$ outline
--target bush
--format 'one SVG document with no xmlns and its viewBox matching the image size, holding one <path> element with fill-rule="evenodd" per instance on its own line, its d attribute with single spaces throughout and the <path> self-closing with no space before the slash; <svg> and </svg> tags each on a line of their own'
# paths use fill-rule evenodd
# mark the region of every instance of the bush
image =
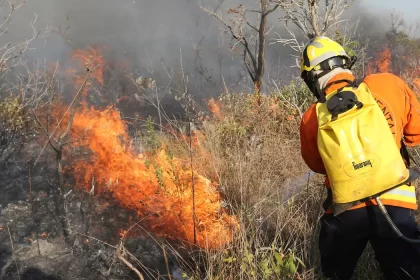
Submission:
<svg viewBox="0 0 420 280">
<path fill-rule="evenodd" d="M 14 97 L 10 96 L 1 101 L 0 102 L 0 163 L 4 163 L 8 161 L 15 153 L 19 151 L 23 144 L 26 139 L 28 133 L 31 128 L 30 124 L 31 120 L 26 114 L 22 105 L 20 96 Z"/>
</svg>

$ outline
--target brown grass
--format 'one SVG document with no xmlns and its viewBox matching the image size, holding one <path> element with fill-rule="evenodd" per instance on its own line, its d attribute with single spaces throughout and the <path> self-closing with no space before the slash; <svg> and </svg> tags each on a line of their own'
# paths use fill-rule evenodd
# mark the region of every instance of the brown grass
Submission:
<svg viewBox="0 0 420 280">
<path fill-rule="evenodd" d="M 204 266 L 206 279 L 323 279 L 319 274 L 319 254 L 318 249 L 319 219 L 323 212 L 322 203 L 326 196 L 322 175 L 316 175 L 308 180 L 308 167 L 304 164 L 300 152 L 299 130 L 300 118 L 293 106 L 281 100 L 278 94 L 260 97 L 261 105 L 257 104 L 254 96 L 246 94 L 225 94 L 219 97 L 220 107 L 220 114 L 211 116 L 202 122 L 199 129 L 201 134 L 199 145 L 194 151 L 194 165 L 201 174 L 219 183 L 230 211 L 240 219 L 240 231 L 231 245 L 224 250 L 202 250 L 196 264 Z M 378 279 L 380 273 L 372 250 L 369 245 L 359 261 L 355 274 L 355 279 Z M 179 153 L 185 152 L 188 147 L 185 143 L 167 140 L 167 144 Z M 202 279 L 200 275 L 185 267 L 185 272 L 192 279 Z"/>
</svg>

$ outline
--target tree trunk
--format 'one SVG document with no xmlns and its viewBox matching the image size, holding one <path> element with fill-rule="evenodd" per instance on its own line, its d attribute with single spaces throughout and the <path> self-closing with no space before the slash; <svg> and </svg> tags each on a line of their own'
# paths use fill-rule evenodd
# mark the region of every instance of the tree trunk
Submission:
<svg viewBox="0 0 420 280">
<path fill-rule="evenodd" d="M 266 35 L 265 37 L 266 29 L 266 23 L 267 21 L 269 0 L 260 0 L 261 2 L 261 13 L 260 24 L 258 32 L 259 40 L 258 53 L 257 68 L 256 70 L 254 83 L 256 92 L 258 95 L 261 91 L 265 67 L 265 49 Z"/>
<path fill-rule="evenodd" d="M 56 199 L 55 203 L 56 207 L 56 211 L 58 215 L 62 229 L 63 236 L 67 244 L 71 244 L 71 240 L 69 240 L 69 232 L 70 224 L 67 218 L 67 213 L 65 203 L 64 182 L 62 164 L 62 149 L 60 146 L 59 149 L 56 153 L 56 162 L 58 182 L 58 194 L 56 195 Z"/>
</svg>

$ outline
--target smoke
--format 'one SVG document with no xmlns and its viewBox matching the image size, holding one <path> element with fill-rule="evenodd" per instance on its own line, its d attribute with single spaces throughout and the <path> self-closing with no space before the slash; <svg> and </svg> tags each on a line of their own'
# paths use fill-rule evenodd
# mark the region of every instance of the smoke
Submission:
<svg viewBox="0 0 420 280">
<path fill-rule="evenodd" d="M 185 72 L 195 76 L 194 81 L 200 81 L 202 90 L 206 91 L 215 90 L 214 86 L 217 85 L 219 91 L 223 88 L 222 77 L 228 86 L 238 85 L 241 79 L 248 78 L 241 57 L 230 52 L 230 38 L 222 33 L 220 23 L 200 8 L 200 6 L 221 12 L 225 18 L 227 9 L 243 4 L 250 8 L 259 8 L 255 1 L 215 0 L 198 1 L 194 0 L 157 0 L 153 1 L 143 0 L 124 0 L 120 1 L 108 0 L 38 0 L 27 3 L 15 13 L 8 38 L 16 40 L 30 36 L 30 20 L 34 18 L 33 13 L 38 13 L 37 26 L 51 25 L 65 34 L 55 34 L 46 40 L 38 41 L 31 57 L 45 57 L 50 61 L 66 59 L 73 48 L 85 48 L 91 44 L 105 45 L 112 51 L 114 56 L 126 58 L 131 63 L 131 67 L 139 72 L 144 72 L 153 69 L 157 79 L 164 79 L 166 75 L 163 66 L 172 69 L 180 68 L 181 62 Z M 292 65 L 294 60 L 286 54 L 291 50 L 277 45 L 267 47 L 267 72 L 276 67 Z M 269 19 L 274 31 L 285 34 L 281 23 L 274 16 Z"/>
<path fill-rule="evenodd" d="M 30 23 L 34 18 L 34 13 L 39 14 L 36 26 L 42 28 L 50 24 L 56 32 L 46 39 L 41 39 L 33 43 L 34 48 L 26 54 L 29 59 L 45 59 L 50 62 L 67 61 L 72 50 L 76 48 L 86 48 L 91 45 L 107 46 L 108 60 L 124 61 L 131 71 L 143 76 L 155 79 L 158 86 L 167 86 L 172 80 L 167 73 L 181 73 L 181 68 L 188 77 L 190 92 L 200 100 L 211 95 L 218 95 L 226 87 L 236 90 L 250 90 L 252 86 L 240 55 L 230 52 L 231 41 L 228 34 L 223 34 L 221 30 L 222 25 L 214 18 L 201 9 L 200 6 L 221 12 L 225 18 L 227 9 L 242 4 L 251 9 L 258 8 L 258 1 L 252 0 L 241 1 L 235 0 L 90 0 L 37 0 L 28 2 L 14 13 L 7 35 L 0 37 L 0 43 L 21 40 L 31 35 Z M 266 58 L 266 82 L 271 79 L 287 81 L 298 72 L 297 68 L 292 68 L 295 62 L 290 48 L 277 44 L 267 45 Z M 359 27 L 362 37 L 368 38 L 372 41 L 380 38 L 386 29 L 379 16 L 363 7 L 363 2 L 358 2 L 343 16 L 354 22 L 360 20 Z M 268 44 L 272 42 L 271 38 L 277 37 L 275 32 L 284 37 L 289 36 L 282 23 L 278 20 L 280 14 L 273 13 L 269 20 L 268 26 L 273 27 L 268 39 Z"/>
</svg>

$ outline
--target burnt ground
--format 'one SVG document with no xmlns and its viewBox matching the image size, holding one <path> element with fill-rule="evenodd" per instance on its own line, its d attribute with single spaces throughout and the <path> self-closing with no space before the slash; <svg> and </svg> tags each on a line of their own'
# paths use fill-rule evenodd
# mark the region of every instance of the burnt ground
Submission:
<svg viewBox="0 0 420 280">
<path fill-rule="evenodd" d="M 30 176 L 28 161 L 34 158 L 40 150 L 29 145 L 7 163 L 0 165 L 0 279 L 51 279 L 139 279 L 137 275 L 117 257 L 117 247 L 120 243 L 120 230 L 130 227 L 130 221 L 136 222 L 135 214 L 121 207 L 109 197 L 94 197 L 87 192 L 74 190 L 70 187 L 66 189 L 65 210 L 65 218 L 71 234 L 65 239 L 62 228 L 63 221 L 57 209 L 57 180 L 55 170 L 54 154 L 46 148 L 43 158 L 31 172 Z M 175 254 L 168 250 L 166 252 L 168 261 L 165 260 L 160 242 L 168 242 L 145 233 L 127 238 L 124 242 L 125 248 L 140 261 L 143 266 L 150 270 L 145 270 L 129 256 L 124 256 L 142 272 L 145 279 L 170 279 L 160 275 L 168 274 L 167 265 L 171 271 L 172 279 L 179 279 L 176 265 L 179 252 Z"/>
</svg>

